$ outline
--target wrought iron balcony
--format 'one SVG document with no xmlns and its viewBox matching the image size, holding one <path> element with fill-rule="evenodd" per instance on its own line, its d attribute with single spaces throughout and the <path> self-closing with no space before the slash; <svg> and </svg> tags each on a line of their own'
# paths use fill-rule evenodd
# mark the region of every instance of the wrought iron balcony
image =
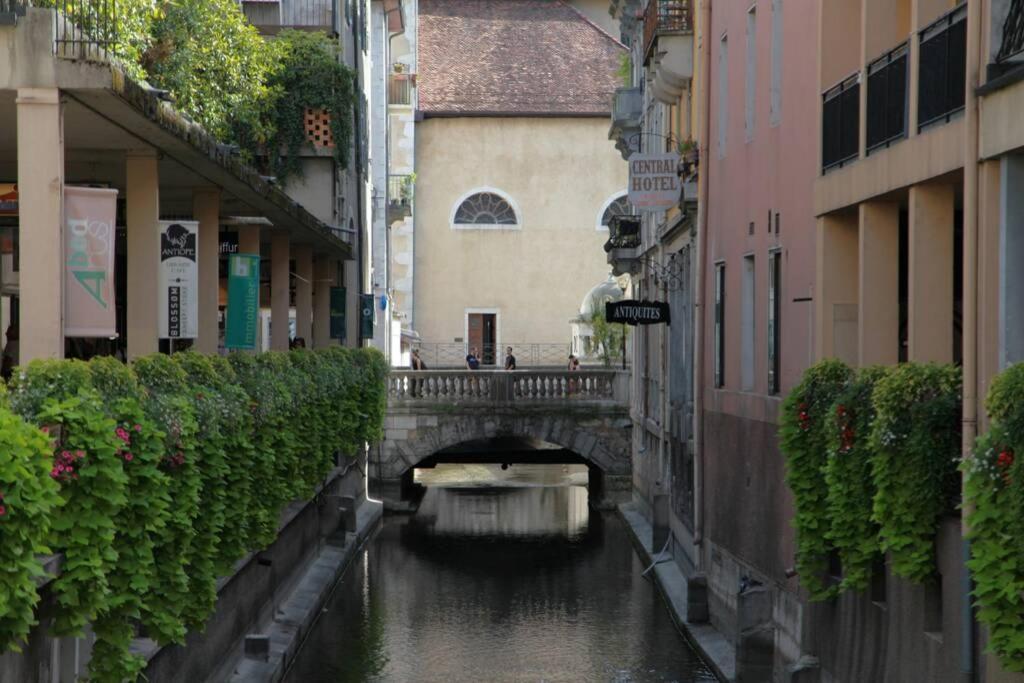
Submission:
<svg viewBox="0 0 1024 683">
<path fill-rule="evenodd" d="M 651 50 L 656 38 L 662 34 L 677 34 L 681 33 L 692 34 L 693 29 L 692 16 L 692 9 L 690 0 L 648 0 L 644 13 L 644 53 L 649 58 Z"/>
<path fill-rule="evenodd" d="M 839 167 L 856 159 L 859 155 L 860 81 L 859 71 L 827 91 L 823 95 L 822 148 L 822 167 L 824 171 Z"/>
<path fill-rule="evenodd" d="M 867 66 L 867 152 L 887 146 L 905 137 L 907 129 L 908 57 L 909 52 L 907 43 L 903 43 Z"/>
<path fill-rule="evenodd" d="M 395 222 L 400 221 L 412 214 L 412 206 L 414 194 L 414 179 L 412 175 L 389 175 L 388 180 L 387 219 L 389 225 Z"/>
<path fill-rule="evenodd" d="M 965 103 L 966 69 L 967 9 L 965 5 L 961 5 L 920 32 L 920 53 L 918 107 L 918 130 L 932 124 L 949 121 L 954 115 L 962 111 Z"/>
<path fill-rule="evenodd" d="M 303 30 L 336 32 L 336 21 L 334 9 L 334 0 L 242 0 L 242 8 L 248 20 L 264 34 L 275 34 L 282 29 L 289 28 Z"/>
<path fill-rule="evenodd" d="M 612 218 L 609 224 L 609 238 L 603 247 L 607 255 L 607 262 L 613 266 L 613 273 L 619 275 L 628 272 L 634 272 L 639 264 L 639 249 L 641 245 L 641 217 L 636 215 L 617 215 Z"/>
<path fill-rule="evenodd" d="M 609 133 L 609 139 L 614 141 L 623 158 L 628 159 L 629 155 L 638 150 L 638 144 L 643 107 L 643 94 L 640 86 L 630 88 L 617 88 L 613 97 L 611 120 L 611 127 Z"/>
<path fill-rule="evenodd" d="M 1000 47 L 995 60 L 999 63 L 1017 61 L 1024 56 L 1024 0 L 1011 0 L 1007 12 L 1003 25 Z"/>
</svg>

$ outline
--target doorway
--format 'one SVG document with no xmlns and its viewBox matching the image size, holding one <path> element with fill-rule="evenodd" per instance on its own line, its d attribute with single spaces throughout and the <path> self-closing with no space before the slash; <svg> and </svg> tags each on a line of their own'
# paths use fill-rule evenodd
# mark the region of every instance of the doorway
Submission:
<svg viewBox="0 0 1024 683">
<path fill-rule="evenodd" d="M 476 348 L 480 350 L 480 361 L 482 365 L 495 365 L 497 354 L 497 336 L 496 331 L 497 313 L 467 313 L 467 336 L 469 349 Z"/>
</svg>

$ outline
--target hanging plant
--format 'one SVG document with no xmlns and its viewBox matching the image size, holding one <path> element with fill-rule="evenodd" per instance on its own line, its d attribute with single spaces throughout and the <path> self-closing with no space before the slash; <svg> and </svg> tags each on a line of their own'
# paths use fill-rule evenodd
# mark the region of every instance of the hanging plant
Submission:
<svg viewBox="0 0 1024 683">
<path fill-rule="evenodd" d="M 994 379 L 985 405 L 992 422 L 991 431 L 979 438 L 972 457 L 963 463 L 965 475 L 965 501 L 970 503 L 968 520 L 971 557 L 968 564 L 974 580 L 974 595 L 978 607 L 977 618 L 988 628 L 988 651 L 996 655 L 1006 670 L 1024 672 L 1024 545 L 1021 541 L 1024 536 L 1024 454 L 1024 364 L 1014 364 Z"/>
<path fill-rule="evenodd" d="M 957 468 L 960 458 L 960 370 L 952 365 L 922 364 L 907 363 L 896 367 L 877 382 L 873 395 L 876 417 L 871 436 L 871 447 L 874 451 L 873 478 L 877 492 L 874 499 L 873 519 L 880 527 L 881 550 L 889 553 L 893 572 L 918 583 L 931 580 L 935 573 L 934 539 L 943 516 L 953 511 L 959 486 Z"/>
<path fill-rule="evenodd" d="M 39 600 L 36 580 L 44 573 L 36 557 L 51 552 L 47 542 L 54 512 L 61 503 L 56 481 L 49 476 L 52 454 L 48 438 L 43 432 L 20 419 L 3 406 L 0 410 L 0 566 L 4 567 L 0 574 L 0 652 L 12 650 L 18 652 L 36 621 L 34 610 Z"/>
<path fill-rule="evenodd" d="M 870 437 L 875 415 L 872 398 L 876 383 L 888 373 L 888 367 L 867 367 L 859 370 L 849 384 L 837 397 L 826 426 L 828 439 L 828 457 L 825 473 L 828 513 L 830 528 L 826 537 L 839 555 L 843 572 L 841 589 L 863 590 L 869 586 L 873 563 L 881 556 L 877 525 L 870 517 L 875 491 L 872 475 L 872 452 Z"/>
<path fill-rule="evenodd" d="M 830 420 L 835 399 L 846 389 L 853 371 L 839 360 L 829 359 L 818 363 L 807 370 L 802 380 L 784 400 L 780 422 L 780 447 L 786 459 L 786 481 L 793 493 L 795 506 L 794 524 L 797 536 L 796 565 L 802 584 L 808 591 L 811 599 L 817 601 L 828 599 L 837 593 L 837 587 L 825 584 L 828 556 L 832 546 L 829 540 L 830 526 L 825 471 L 829 449 L 829 435 L 826 427 Z"/>
</svg>

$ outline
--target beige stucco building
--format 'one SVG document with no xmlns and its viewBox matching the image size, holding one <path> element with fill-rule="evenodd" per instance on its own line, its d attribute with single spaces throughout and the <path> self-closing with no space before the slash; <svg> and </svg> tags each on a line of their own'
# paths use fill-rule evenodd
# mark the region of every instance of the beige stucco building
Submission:
<svg viewBox="0 0 1024 683">
<path fill-rule="evenodd" d="M 572 319 L 578 315 L 581 300 L 592 287 L 606 279 L 609 270 L 600 248 L 607 239 L 607 210 L 626 193 L 626 164 L 607 142 L 607 116 L 623 46 L 580 11 L 567 5 L 525 0 L 479 3 L 456 0 L 430 0 L 418 3 L 418 106 L 415 139 L 415 245 L 411 326 L 419 333 L 428 363 L 459 363 L 469 347 L 479 347 L 486 363 L 500 360 L 505 346 L 519 347 L 519 362 L 562 363 L 570 348 Z M 571 80 L 577 89 L 573 93 L 564 85 Z"/>
</svg>

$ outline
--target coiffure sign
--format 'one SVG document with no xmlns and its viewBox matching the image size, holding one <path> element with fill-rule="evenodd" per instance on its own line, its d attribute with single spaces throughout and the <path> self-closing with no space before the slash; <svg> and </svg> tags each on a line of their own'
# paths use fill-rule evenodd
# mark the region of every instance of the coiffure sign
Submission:
<svg viewBox="0 0 1024 683">
<path fill-rule="evenodd" d="M 681 188 L 678 172 L 679 155 L 675 153 L 634 153 L 629 160 L 629 182 L 628 195 L 630 203 L 640 211 L 662 211 L 677 205 L 679 201 Z"/>
</svg>

